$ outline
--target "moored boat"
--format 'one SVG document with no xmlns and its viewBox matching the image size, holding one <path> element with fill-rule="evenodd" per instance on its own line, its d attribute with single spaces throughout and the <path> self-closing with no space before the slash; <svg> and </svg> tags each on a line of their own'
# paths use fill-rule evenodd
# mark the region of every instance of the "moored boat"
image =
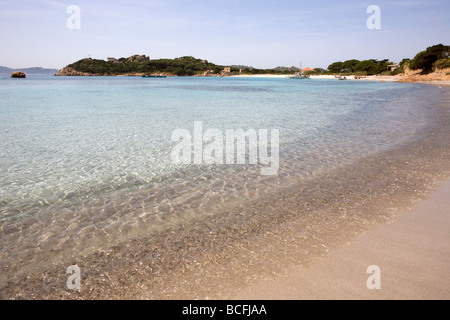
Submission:
<svg viewBox="0 0 450 320">
<path fill-rule="evenodd" d="M 292 76 L 286 76 L 286 79 L 308 79 L 311 77 L 308 75 L 303 75 L 301 71 L 297 73 L 296 73 Z"/>
<path fill-rule="evenodd" d="M 284 78 L 289 79 L 310 79 L 310 76 L 308 75 L 303 75 L 301 65 L 301 61 L 300 64 L 300 71 L 294 74 L 294 75 L 287 76 Z M 311 70 L 313 70 L 312 68 Z"/>
<path fill-rule="evenodd" d="M 165 78 L 168 76 L 162 75 L 144 75 L 141 77 L 146 78 Z"/>
</svg>

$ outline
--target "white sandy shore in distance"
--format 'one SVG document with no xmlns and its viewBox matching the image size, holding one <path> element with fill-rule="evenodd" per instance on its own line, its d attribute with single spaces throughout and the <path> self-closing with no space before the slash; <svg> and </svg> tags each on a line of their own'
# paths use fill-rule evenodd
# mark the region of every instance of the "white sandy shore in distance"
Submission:
<svg viewBox="0 0 450 320">
<path fill-rule="evenodd" d="M 367 81 L 390 82 L 396 82 L 401 80 L 403 78 L 400 76 L 368 76 L 365 78 L 359 79 L 355 79 L 353 75 L 345 76 L 347 80 L 358 81 Z M 258 74 L 256 75 L 236 75 L 230 77 L 253 78 L 274 78 L 283 79 L 287 77 L 287 75 L 263 74 Z M 417 83 L 436 85 L 445 86 L 450 86 L 450 81 L 443 81 L 433 80 L 431 81 L 413 81 Z M 332 79 L 337 80 L 334 75 L 312 75 L 310 79 Z"/>
<path fill-rule="evenodd" d="M 395 223 L 381 226 L 355 239 L 352 243 L 332 250 L 329 256 L 320 259 L 308 266 L 293 271 L 287 275 L 276 279 L 259 282 L 241 291 L 234 299 L 395 299 L 442 299 L 446 300 L 450 298 L 450 203 L 449 199 L 450 189 L 450 180 L 441 185 L 439 189 L 426 200 L 418 204 L 416 208 L 408 212 L 401 213 Z M 379 265 L 381 272 L 381 290 L 369 290 L 366 285 L 367 279 L 372 275 L 365 273 L 370 265 Z"/>
<path fill-rule="evenodd" d="M 283 79 L 287 77 L 289 75 L 267 74 L 257 74 L 253 75 L 234 75 L 230 77 L 251 78 L 279 78 Z M 380 76 L 369 76 L 367 77 L 362 79 L 358 79 L 358 81 L 368 80 L 377 81 L 398 81 L 401 77 L 385 76 L 386 77 Z M 337 78 L 333 75 L 311 75 L 310 79 L 330 79 L 337 80 Z M 351 76 L 345 76 L 347 80 L 356 80 L 353 75 L 349 75 Z"/>
</svg>

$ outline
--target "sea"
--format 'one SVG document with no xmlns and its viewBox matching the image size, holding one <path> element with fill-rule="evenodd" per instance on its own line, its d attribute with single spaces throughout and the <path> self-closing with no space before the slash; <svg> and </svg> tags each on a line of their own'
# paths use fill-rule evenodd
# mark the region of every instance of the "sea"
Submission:
<svg viewBox="0 0 450 320">
<path fill-rule="evenodd" d="M 26 80 L 0 77 L 0 297 L 180 298 L 228 297 L 239 287 L 283 270 L 284 266 L 301 265 L 375 224 L 392 221 L 397 211 L 412 205 L 425 196 L 441 181 L 449 176 L 450 88 L 420 84 L 351 80 L 214 77 L 179 77 L 157 78 L 125 77 L 71 77 L 29 76 Z M 226 161 L 226 133 L 231 130 L 256 133 L 259 142 L 267 134 L 267 144 L 254 147 L 261 153 L 265 147 L 277 169 L 268 176 L 260 170 L 271 165 L 266 162 L 251 163 L 250 150 L 254 141 L 248 137 L 244 142 L 245 163 Z M 75 293 L 66 287 L 66 267 L 79 264 L 85 280 L 81 291 Z M 207 132 L 216 136 L 215 163 L 196 158 L 194 142 L 198 136 L 203 153 L 211 144 Z M 186 162 L 174 161 L 174 151 L 181 141 L 175 132 L 182 132 L 190 139 L 184 151 Z"/>
</svg>

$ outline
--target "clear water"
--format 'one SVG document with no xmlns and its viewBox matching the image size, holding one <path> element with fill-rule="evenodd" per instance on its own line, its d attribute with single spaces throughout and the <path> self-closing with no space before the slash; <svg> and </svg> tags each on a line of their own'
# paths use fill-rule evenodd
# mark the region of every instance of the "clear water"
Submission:
<svg viewBox="0 0 450 320">
<path fill-rule="evenodd" d="M 135 238 L 221 210 L 229 210 L 248 201 L 264 197 L 281 188 L 359 159 L 368 155 L 392 148 L 410 139 L 432 121 L 433 113 L 426 108 L 439 88 L 418 85 L 353 81 L 222 78 L 154 78 L 115 77 L 69 78 L 36 76 L 25 79 L 0 78 L 0 258 L 3 266 L 11 266 L 25 260 L 37 266 L 41 260 L 61 259 L 57 254 L 70 256 L 95 252 L 127 239 Z M 171 141 L 172 132 L 179 127 L 193 131 L 194 121 L 202 121 L 203 129 L 216 128 L 223 132 L 227 129 L 280 129 L 280 168 L 277 176 L 262 177 L 256 165 L 174 165 L 169 154 L 176 143 Z"/>
</svg>

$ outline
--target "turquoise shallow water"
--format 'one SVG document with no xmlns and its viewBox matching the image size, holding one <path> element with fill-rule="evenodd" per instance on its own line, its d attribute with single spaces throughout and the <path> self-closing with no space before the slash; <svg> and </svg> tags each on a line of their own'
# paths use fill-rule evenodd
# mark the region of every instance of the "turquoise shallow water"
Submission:
<svg viewBox="0 0 450 320">
<path fill-rule="evenodd" d="M 227 129 L 280 129 L 281 174 L 291 165 L 292 159 L 313 151 L 328 153 L 320 159 L 324 162 L 341 154 L 346 158 L 360 155 L 374 149 L 389 146 L 407 138 L 417 129 L 417 109 L 405 112 L 403 108 L 421 96 L 420 91 L 426 89 L 387 83 L 347 83 L 320 80 L 290 81 L 279 79 L 172 78 L 166 79 L 118 78 L 63 78 L 37 77 L 22 81 L 4 79 L 0 80 L 1 112 L 0 134 L 2 139 L 0 165 L 2 213 L 7 214 L 7 209 L 35 201 L 55 201 L 76 194 L 90 194 L 151 183 L 153 179 L 172 174 L 180 168 L 172 164 L 170 152 L 176 144 L 171 141 L 171 133 L 179 127 L 193 131 L 194 121 L 202 121 L 203 129 L 216 128 L 223 132 Z M 396 99 L 395 104 L 387 106 L 393 95 Z M 413 123 L 407 122 L 409 116 Z"/>
<path fill-rule="evenodd" d="M 0 236 L 1 242 L 0 257 L 6 265 L 20 259 L 35 257 L 37 252 L 69 247 L 74 252 L 86 253 L 157 230 L 219 210 L 226 210 L 271 193 L 281 188 L 367 156 L 396 146 L 410 139 L 433 120 L 433 111 L 426 106 L 437 102 L 436 87 L 406 84 L 351 81 L 223 78 L 169 78 L 161 79 L 125 77 L 98 77 L 83 78 L 31 76 L 28 80 L 0 78 Z M 258 165 L 175 165 L 169 154 L 176 143 L 171 141 L 172 132 L 180 128 L 193 131 L 194 121 L 201 121 L 204 129 L 214 128 L 223 132 L 227 129 L 278 129 L 280 133 L 280 166 L 277 176 L 260 176 Z"/>
</svg>

